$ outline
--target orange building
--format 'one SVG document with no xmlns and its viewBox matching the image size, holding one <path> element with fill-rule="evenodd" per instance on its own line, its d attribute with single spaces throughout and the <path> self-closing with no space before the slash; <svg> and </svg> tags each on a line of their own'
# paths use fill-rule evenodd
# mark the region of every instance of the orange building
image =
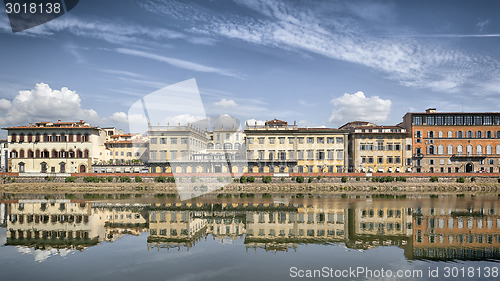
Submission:
<svg viewBox="0 0 500 281">
<path fill-rule="evenodd" d="M 436 108 L 429 108 L 425 112 L 415 113 L 407 113 L 403 118 L 403 125 L 412 136 L 413 146 L 412 160 L 416 172 L 434 172 L 449 173 L 472 172 L 500 172 L 500 112 L 493 113 L 451 112 L 436 112 Z"/>
</svg>

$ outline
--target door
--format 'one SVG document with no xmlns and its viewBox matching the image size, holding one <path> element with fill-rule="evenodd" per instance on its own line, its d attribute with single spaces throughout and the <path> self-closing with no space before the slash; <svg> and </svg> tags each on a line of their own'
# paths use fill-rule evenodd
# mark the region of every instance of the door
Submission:
<svg viewBox="0 0 500 281">
<path fill-rule="evenodd" d="M 466 173 L 470 173 L 473 172 L 473 164 L 471 163 L 467 163 L 466 166 Z"/>
<path fill-rule="evenodd" d="M 79 172 L 81 173 L 85 173 L 86 171 L 86 169 L 85 165 L 80 165 Z"/>
</svg>

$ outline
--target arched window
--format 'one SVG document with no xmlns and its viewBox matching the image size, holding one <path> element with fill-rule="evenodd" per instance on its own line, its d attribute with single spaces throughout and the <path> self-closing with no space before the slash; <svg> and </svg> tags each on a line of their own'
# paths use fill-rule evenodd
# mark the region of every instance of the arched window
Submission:
<svg viewBox="0 0 500 281">
<path fill-rule="evenodd" d="M 472 145 L 467 145 L 466 149 L 467 155 L 472 155 L 473 153 L 473 149 Z"/>
<path fill-rule="evenodd" d="M 66 136 L 63 132 L 60 137 L 60 141 L 63 142 L 67 142 Z"/>
<path fill-rule="evenodd" d="M 438 133 L 438 138 L 443 138 L 443 133 L 444 132 L 440 131 Z"/>
<path fill-rule="evenodd" d="M 439 155 L 443 155 L 444 153 L 444 146 L 443 145 L 439 145 L 438 148 L 438 153 Z"/>
<path fill-rule="evenodd" d="M 49 158 L 49 151 L 48 150 L 44 150 L 42 153 L 42 158 Z"/>
<path fill-rule="evenodd" d="M 448 138 L 452 138 L 453 136 L 453 135 L 452 131 L 448 131 L 447 136 Z"/>
<path fill-rule="evenodd" d="M 435 154 L 435 147 L 433 145 L 429 145 L 427 148 L 427 154 L 431 155 Z"/>
<path fill-rule="evenodd" d="M 237 150 L 239 150 L 241 147 L 240 143 L 235 143 L 234 145 L 234 149 Z"/>
<path fill-rule="evenodd" d="M 89 158 L 89 150 L 85 149 L 84 154 L 84 158 Z"/>
<path fill-rule="evenodd" d="M 448 155 L 452 155 L 453 153 L 453 146 L 452 145 L 448 145 L 447 149 L 447 153 Z"/>
<path fill-rule="evenodd" d="M 73 134 L 69 134 L 68 137 L 68 142 L 73 142 L 74 141 L 74 137 Z"/>
<path fill-rule="evenodd" d="M 17 134 L 13 133 L 12 135 L 11 133 L 11 142 L 15 143 L 16 141 L 17 143 Z"/>
<path fill-rule="evenodd" d="M 27 142 L 32 142 L 33 140 L 33 136 L 31 133 L 27 135 Z"/>
<path fill-rule="evenodd" d="M 216 143 L 215 145 L 215 149 L 222 149 L 222 147 L 221 143 Z"/>
<path fill-rule="evenodd" d="M 500 155 L 500 145 L 497 145 L 496 148 L 496 154 L 499 155 Z"/>
<path fill-rule="evenodd" d="M 19 136 L 19 142 L 21 143 L 25 141 L 25 136 L 22 132 Z"/>
<path fill-rule="evenodd" d="M 52 136 L 51 141 L 53 142 L 57 142 L 58 140 L 57 141 L 57 137 L 56 133 L 53 133 Z"/>
<path fill-rule="evenodd" d="M 52 158 L 58 158 L 58 154 L 56 150 L 52 150 Z"/>
<path fill-rule="evenodd" d="M 466 138 L 473 138 L 473 132 L 471 131 L 467 131 L 466 136 Z"/>
<path fill-rule="evenodd" d="M 65 150 L 61 150 L 60 153 L 60 158 L 67 158 L 67 154 Z"/>
<path fill-rule="evenodd" d="M 82 141 L 82 137 L 81 134 L 77 134 L 76 137 L 76 142 L 81 142 Z"/>
<path fill-rule="evenodd" d="M 463 153 L 463 149 L 462 145 L 458 145 L 457 148 L 456 152 L 459 156 L 460 155 Z"/>
<path fill-rule="evenodd" d="M 496 138 L 500 138 L 500 131 L 496 131 Z"/>
<path fill-rule="evenodd" d="M 456 137 L 459 138 L 463 138 L 463 132 L 461 131 L 457 131 L 456 133 Z"/>
<path fill-rule="evenodd" d="M 40 142 L 40 134 L 38 133 L 36 133 L 35 138 L 35 142 Z"/>
<path fill-rule="evenodd" d="M 232 144 L 230 143 L 224 143 L 224 149 L 232 149 Z"/>
<path fill-rule="evenodd" d="M 19 153 L 19 158 L 25 158 L 25 153 L 23 149 L 21 149 Z"/>
<path fill-rule="evenodd" d="M 47 133 L 46 132 L 43 136 L 43 141 L 45 142 L 49 142 L 49 137 Z"/>
<path fill-rule="evenodd" d="M 13 158 L 18 158 L 18 152 L 16 150 L 12 150 L 10 154 L 10 157 Z"/>
<path fill-rule="evenodd" d="M 491 155 L 492 153 L 492 146 L 491 145 L 487 145 L 486 148 L 486 154 Z"/>
<path fill-rule="evenodd" d="M 78 149 L 76 153 L 76 158 L 83 158 L 83 154 L 81 150 Z"/>
<path fill-rule="evenodd" d="M 481 145 L 477 145 L 476 150 L 476 154 L 482 154 L 483 153 L 482 150 L 482 146 Z"/>
<path fill-rule="evenodd" d="M 482 135 L 482 131 L 477 131 L 476 134 L 476 138 L 482 138 L 483 136 Z"/>
<path fill-rule="evenodd" d="M 493 137 L 492 132 L 493 131 L 486 131 L 486 136 L 484 137 L 488 138 L 492 138 Z"/>
<path fill-rule="evenodd" d="M 428 137 L 430 138 L 434 138 L 434 131 L 428 131 Z"/>
<path fill-rule="evenodd" d="M 37 149 L 35 153 L 35 158 L 40 158 L 40 150 Z"/>
<path fill-rule="evenodd" d="M 75 152 L 72 150 L 70 150 L 68 154 L 68 158 L 75 158 Z"/>
<path fill-rule="evenodd" d="M 34 158 L 34 154 L 32 150 L 30 150 L 32 149 L 28 150 L 27 154 L 27 158 Z"/>
<path fill-rule="evenodd" d="M 207 146 L 207 149 L 213 149 L 214 147 L 213 143 L 209 143 Z"/>
</svg>

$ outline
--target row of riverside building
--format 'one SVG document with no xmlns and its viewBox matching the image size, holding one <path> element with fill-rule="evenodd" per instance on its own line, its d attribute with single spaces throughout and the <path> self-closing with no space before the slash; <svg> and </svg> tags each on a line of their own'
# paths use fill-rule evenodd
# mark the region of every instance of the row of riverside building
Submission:
<svg viewBox="0 0 500 281">
<path fill-rule="evenodd" d="M 382 126 L 363 121 L 352 121 L 338 128 L 302 128 L 277 119 L 266 121 L 264 125 L 246 124 L 245 129 L 239 129 L 235 126 L 218 126 L 209 131 L 193 124 L 173 126 L 150 126 L 146 135 L 128 134 L 114 128 L 103 128 L 92 126 L 82 120 L 78 122 L 41 122 L 24 126 L 2 128 L 8 131 L 8 139 L 0 142 L 0 171 L 26 174 L 47 173 L 57 174 L 80 173 L 121 173 L 125 172 L 176 173 L 271 173 L 283 175 L 293 173 L 462 173 L 478 172 L 500 173 L 500 112 L 438 112 L 432 108 L 422 112 L 407 113 L 400 124 L 393 126 Z"/>
</svg>

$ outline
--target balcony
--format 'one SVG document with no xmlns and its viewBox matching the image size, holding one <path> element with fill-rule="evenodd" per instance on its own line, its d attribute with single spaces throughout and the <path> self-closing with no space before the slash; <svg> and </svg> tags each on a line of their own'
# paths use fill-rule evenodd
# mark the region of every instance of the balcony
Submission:
<svg viewBox="0 0 500 281">
<path fill-rule="evenodd" d="M 452 158 L 484 158 L 488 157 L 488 154 L 454 154 L 453 153 Z"/>
</svg>

